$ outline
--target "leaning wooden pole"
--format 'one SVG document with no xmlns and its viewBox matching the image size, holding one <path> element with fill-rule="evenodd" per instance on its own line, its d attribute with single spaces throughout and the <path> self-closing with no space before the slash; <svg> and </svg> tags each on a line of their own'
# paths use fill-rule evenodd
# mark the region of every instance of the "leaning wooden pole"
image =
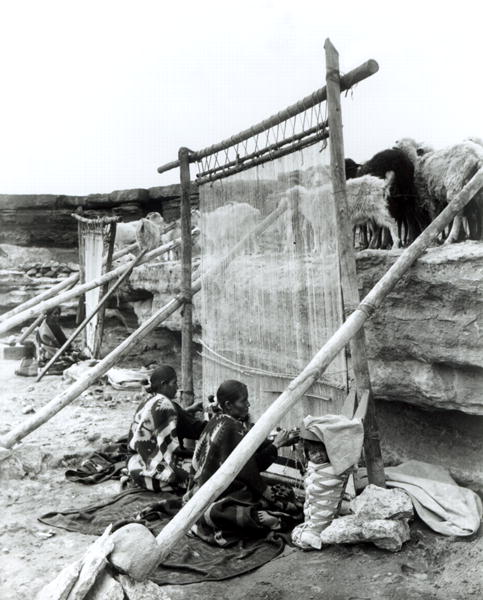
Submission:
<svg viewBox="0 0 483 600">
<path fill-rule="evenodd" d="M 136 257 L 135 261 L 130 263 L 129 267 L 119 278 L 115 283 L 104 295 L 99 301 L 96 307 L 86 317 L 71 334 L 65 342 L 48 362 L 37 377 L 35 382 L 39 382 L 51 367 L 79 334 L 84 330 L 87 325 L 92 319 L 106 303 L 107 301 L 129 276 L 134 268 L 140 261 L 146 252 L 144 251 Z"/>
<path fill-rule="evenodd" d="M 182 146 L 179 151 L 178 156 L 180 163 L 181 207 L 181 293 L 184 299 L 181 336 L 181 383 L 183 404 L 187 406 L 191 404 L 194 396 L 193 387 L 193 359 L 192 340 L 193 336 L 192 307 L 192 249 L 191 226 L 191 194 L 190 171 L 190 151 Z"/>
<path fill-rule="evenodd" d="M 18 305 L 0 316 L 0 323 L 6 321 L 15 315 L 18 314 L 43 301 L 58 295 L 61 292 L 74 286 L 79 281 L 79 273 L 75 273 L 68 277 L 36 296 Z"/>
<path fill-rule="evenodd" d="M 183 298 L 180 294 L 171 300 L 127 338 L 116 348 L 82 377 L 40 409 L 37 413 L 0 439 L 0 447 L 11 447 L 51 418 L 66 406 L 72 402 L 93 383 L 119 361 L 122 356 L 173 313 L 183 304 Z M 248 242 L 266 230 L 287 208 L 287 201 L 282 201 L 278 208 L 269 215 L 243 238 L 217 263 L 203 277 L 212 277 L 228 264 Z M 192 285 L 192 296 L 200 291 L 202 282 L 200 277 Z"/>
<path fill-rule="evenodd" d="M 118 277 L 129 268 L 130 262 L 118 267 L 99 277 L 77 286 L 54 297 L 39 303 L 32 307 L 0 323 L 0 335 L 19 325 L 25 321 L 35 317 L 39 314 L 59 305 L 64 302 L 78 296 L 95 287 L 101 286 L 110 281 Z M 175 248 L 179 245 L 179 240 L 177 240 L 161 246 L 147 253 L 141 262 L 142 263 L 146 262 Z M 198 228 L 192 233 L 198 233 Z"/>
<path fill-rule="evenodd" d="M 355 256 L 353 246 L 353 232 L 347 203 L 344 156 L 344 145 L 341 114 L 339 58 L 337 51 L 328 38 L 325 43 L 326 67 L 326 79 L 330 149 L 331 176 L 333 189 L 338 237 L 343 304 L 346 312 L 350 312 L 360 301 Z M 364 450 L 369 482 L 385 488 L 384 468 L 376 419 L 367 359 L 364 328 L 361 328 L 351 341 L 350 346 L 352 363 L 358 398 L 361 399 L 365 389 L 369 392 L 367 411 L 364 426 L 365 435 Z"/>
<path fill-rule="evenodd" d="M 47 290 L 4 313 L 0 317 L 0 323 L 1 323 L 13 316 L 20 313 L 37 304 L 47 299 L 57 295 L 64 290 L 72 287 L 79 282 L 79 273 L 74 273 L 74 274 L 56 284 Z M 116 252 L 112 256 L 112 262 L 130 253 L 136 252 L 140 249 L 138 243 L 136 242 Z M 162 235 L 170 231 L 174 228 L 174 223 L 173 223 L 166 226 L 163 230 Z"/>
<path fill-rule="evenodd" d="M 46 315 L 42 314 L 37 317 L 27 329 L 19 338 L 16 343 L 20 345 L 26 340 L 29 335 L 33 332 L 36 327 L 40 325 L 45 316 Z"/>
<path fill-rule="evenodd" d="M 401 255 L 393 265 L 372 289 L 343 324 L 324 345 L 300 374 L 292 381 L 281 395 L 275 400 L 233 451 L 228 458 L 214 474 L 164 528 L 157 537 L 160 563 L 165 559 L 187 530 L 198 520 L 208 507 L 232 482 L 246 463 L 282 418 L 308 391 L 334 359 L 360 330 L 366 321 L 380 305 L 404 275 L 455 216 L 483 186 L 483 169 L 481 169 L 464 188 L 458 196 L 413 243 Z"/>
</svg>

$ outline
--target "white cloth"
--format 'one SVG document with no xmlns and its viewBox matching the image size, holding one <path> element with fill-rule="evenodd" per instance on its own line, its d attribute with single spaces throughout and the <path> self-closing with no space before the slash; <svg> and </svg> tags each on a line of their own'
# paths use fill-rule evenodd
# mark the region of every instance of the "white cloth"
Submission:
<svg viewBox="0 0 483 600">
<path fill-rule="evenodd" d="M 149 381 L 152 370 L 147 370 L 143 369 L 139 370 L 126 369 L 117 367 L 113 367 L 107 371 L 106 375 L 109 383 L 114 389 L 121 390 L 125 390 L 142 389 L 142 382 Z"/>
<path fill-rule="evenodd" d="M 469 489 L 458 486 L 446 468 L 438 465 L 412 460 L 395 467 L 385 467 L 386 481 L 387 486 L 400 488 L 404 490 L 410 495 L 415 510 L 420 518 L 433 530 L 444 535 L 461 536 L 469 536 L 476 532 L 480 526 L 483 510 L 481 500 L 477 494 Z"/>
</svg>

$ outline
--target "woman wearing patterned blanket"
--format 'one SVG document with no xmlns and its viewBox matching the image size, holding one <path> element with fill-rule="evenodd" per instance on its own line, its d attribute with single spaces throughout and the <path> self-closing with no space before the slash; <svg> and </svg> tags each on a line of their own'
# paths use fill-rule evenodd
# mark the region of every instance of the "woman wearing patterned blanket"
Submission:
<svg viewBox="0 0 483 600">
<path fill-rule="evenodd" d="M 196 525 L 192 529 L 192 533 L 208 542 L 223 546 L 232 544 L 243 538 L 264 537 L 271 531 L 288 531 L 300 520 L 301 510 L 295 503 L 293 492 L 290 488 L 280 489 L 280 486 L 268 486 L 263 480 L 260 473 L 268 468 L 277 456 L 277 448 L 294 443 L 287 432 L 281 431 L 272 442 L 264 442 L 230 485 L 216 501 L 210 505 Z M 196 445 L 192 463 L 192 485 L 185 497 L 186 502 L 214 474 L 247 432 L 244 422 L 248 415 L 249 405 L 247 387 L 238 381 L 228 380 L 221 384 L 217 392 L 217 402 L 222 412 L 213 417 L 208 423 Z"/>
<path fill-rule="evenodd" d="M 189 473 L 181 467 L 184 452 L 182 446 L 182 439 L 198 439 L 206 423 L 197 420 L 190 414 L 198 409 L 200 405 L 194 405 L 186 411 L 174 401 L 177 391 L 177 375 L 172 367 L 165 365 L 156 369 L 152 374 L 150 380 L 150 389 L 153 395 L 138 406 L 128 436 L 128 450 L 127 471 L 132 482 L 148 490 L 158 492 L 186 488 Z"/>
</svg>

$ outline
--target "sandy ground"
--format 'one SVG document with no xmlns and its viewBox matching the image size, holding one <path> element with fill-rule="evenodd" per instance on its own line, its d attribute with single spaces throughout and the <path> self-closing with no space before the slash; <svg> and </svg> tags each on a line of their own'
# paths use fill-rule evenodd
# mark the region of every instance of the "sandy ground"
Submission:
<svg viewBox="0 0 483 600">
<path fill-rule="evenodd" d="M 125 433 L 137 401 L 132 395 L 113 391 L 110 387 L 94 386 L 90 391 L 30 435 L 18 448 L 19 455 L 30 465 L 31 473 L 23 476 L 14 468 L 0 470 L 0 600 L 28 600 L 63 567 L 79 557 L 94 539 L 90 536 L 52 529 L 37 522 L 37 517 L 51 509 L 86 505 L 118 492 L 118 482 L 108 482 L 94 486 L 85 486 L 66 481 L 63 474 L 66 467 L 83 455 Z M 229 581 L 165 587 L 159 598 L 176 600 L 181 598 L 202 599 L 304 600 L 321 599 L 341 600 L 398 599 L 462 599 L 483 597 L 483 533 L 468 539 L 446 538 L 433 533 L 419 522 L 412 524 L 412 538 L 399 553 L 393 554 L 368 545 L 338 546 L 318 552 L 301 552 L 288 548 L 283 555 L 255 572 Z M 67 385 L 58 377 L 47 377 L 37 384 L 31 379 L 16 377 L 13 373 L 16 363 L 4 360 L 0 365 L 0 436 L 27 417 L 22 411 L 27 407 L 39 408 Z M 135 367 L 155 359 L 177 365 L 179 357 L 174 338 L 161 336 L 138 349 L 123 362 Z M 121 330 L 111 336 L 111 343 L 124 334 Z"/>
</svg>

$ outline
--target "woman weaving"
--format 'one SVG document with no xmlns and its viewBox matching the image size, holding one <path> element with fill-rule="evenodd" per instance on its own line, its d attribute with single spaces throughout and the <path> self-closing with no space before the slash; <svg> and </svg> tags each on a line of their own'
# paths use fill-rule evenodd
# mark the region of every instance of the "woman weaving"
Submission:
<svg viewBox="0 0 483 600">
<path fill-rule="evenodd" d="M 36 332 L 36 342 L 38 358 L 38 367 L 41 371 L 44 367 L 63 345 L 67 339 L 59 323 L 61 312 L 60 307 L 54 307 L 47 313 L 45 318 L 39 327 Z M 62 374 L 64 370 L 82 358 L 80 351 L 68 346 L 63 353 L 49 369 L 47 374 L 52 375 Z"/>
<path fill-rule="evenodd" d="M 178 489 L 187 490 L 188 471 L 184 470 L 181 463 L 185 453 L 182 447 L 183 438 L 198 440 L 206 422 L 196 420 L 191 413 L 196 412 L 201 403 L 195 404 L 186 410 L 174 401 L 177 391 L 177 376 L 173 368 L 166 364 L 155 369 L 150 378 L 150 389 L 152 396 L 140 404 L 136 410 L 128 436 L 128 453 L 127 470 L 129 478 L 138 486 L 157 492 Z"/>
<path fill-rule="evenodd" d="M 249 460 L 231 484 L 215 502 L 209 506 L 197 524 L 193 526 L 192 533 L 209 542 L 225 547 L 243 538 L 264 537 L 271 531 L 281 531 L 289 529 L 297 522 L 301 513 L 294 500 L 293 492 L 288 488 L 281 493 L 265 483 L 260 474 L 270 466 L 277 456 L 277 448 L 293 444 L 295 440 L 287 432 L 281 431 L 271 443 L 267 440 Z M 217 402 L 222 412 L 213 417 L 208 423 L 196 445 L 192 463 L 192 485 L 184 500 L 188 500 L 215 472 L 222 464 L 241 440 L 247 431 L 243 421 L 248 417 L 249 402 L 247 388 L 243 383 L 231 379 L 221 384 L 217 392 Z"/>
</svg>

